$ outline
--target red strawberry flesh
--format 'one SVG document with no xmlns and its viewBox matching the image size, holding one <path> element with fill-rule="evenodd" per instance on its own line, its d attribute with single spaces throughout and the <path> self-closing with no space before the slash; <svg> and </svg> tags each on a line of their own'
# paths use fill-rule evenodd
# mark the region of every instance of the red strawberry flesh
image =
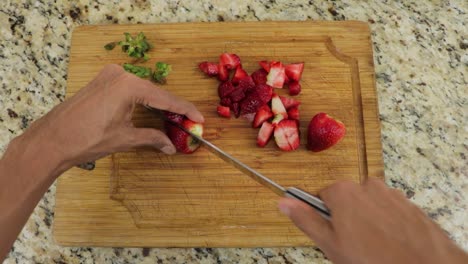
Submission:
<svg viewBox="0 0 468 264">
<path fill-rule="evenodd" d="M 310 122 L 308 128 L 307 136 L 308 136 L 307 148 L 310 150 L 315 152 L 322 151 L 331 147 L 338 143 L 344 136 L 346 132 L 345 127 L 343 123 L 331 117 L 325 113 L 319 113 L 313 117 Z"/>
<path fill-rule="evenodd" d="M 266 84 L 268 72 L 263 69 L 258 69 L 258 70 L 252 73 L 251 76 L 256 85 L 265 84 Z"/>
<path fill-rule="evenodd" d="M 263 122 L 263 123 L 259 131 L 257 138 L 257 145 L 260 147 L 264 147 L 269 141 L 273 133 L 274 128 L 273 125 L 268 122 Z"/>
<path fill-rule="evenodd" d="M 296 81 L 299 81 L 301 78 L 303 71 L 304 67 L 304 63 L 294 63 L 285 66 L 285 72 L 289 79 Z"/>
<path fill-rule="evenodd" d="M 204 61 L 199 64 L 199 69 L 207 75 L 210 76 L 217 76 L 219 72 L 218 65 L 217 63 L 210 62 Z"/>
<path fill-rule="evenodd" d="M 267 72 L 271 71 L 270 70 L 270 63 L 267 61 L 259 61 L 259 65 Z"/>
<path fill-rule="evenodd" d="M 249 76 L 245 70 L 239 65 L 236 69 L 236 70 L 232 79 L 232 82 L 235 84 L 237 84 L 239 81 L 240 80 L 248 76 Z"/>
<path fill-rule="evenodd" d="M 218 116 L 230 118 L 230 108 L 226 106 L 217 106 L 217 113 L 220 115 Z"/>
<path fill-rule="evenodd" d="M 235 54 L 224 53 L 220 55 L 220 65 L 224 66 L 229 70 L 234 69 L 240 65 L 241 63 L 239 56 L 238 56 Z"/>
<path fill-rule="evenodd" d="M 169 122 L 165 122 L 166 132 L 171 141 L 179 152 L 190 154 L 194 152 L 201 144 L 189 134 Z M 193 122 L 189 119 L 185 118 L 181 124 L 185 128 L 197 135 L 203 136 L 203 124 Z"/>
<path fill-rule="evenodd" d="M 283 120 L 274 128 L 274 135 L 275 141 L 279 148 L 284 151 L 291 151 L 296 149 L 299 147 L 300 141 L 299 134 L 296 121 L 292 120 Z"/>
<path fill-rule="evenodd" d="M 235 87 L 233 85 L 230 81 L 225 81 L 227 82 L 222 82 L 218 87 L 218 94 L 220 98 L 223 98 L 228 97 L 235 91 Z"/>
<path fill-rule="evenodd" d="M 218 67 L 218 79 L 223 82 L 223 81 L 227 81 L 229 78 L 229 73 L 228 69 L 224 66 L 220 64 Z"/>
<path fill-rule="evenodd" d="M 300 101 L 297 100 L 289 97 L 283 96 L 279 96 L 283 105 L 286 109 L 287 110 L 293 107 L 296 107 L 300 105 Z"/>
<path fill-rule="evenodd" d="M 288 118 L 290 119 L 299 120 L 299 111 L 298 106 L 293 106 L 295 107 L 290 108 L 287 113 L 288 113 Z"/>
<path fill-rule="evenodd" d="M 267 76 L 267 84 L 273 87 L 274 88 L 283 88 L 284 83 L 285 79 L 285 70 L 281 62 L 272 62 L 271 65 L 270 70 Z"/>
<path fill-rule="evenodd" d="M 299 82 L 295 81 L 293 81 L 288 84 L 289 90 L 289 94 L 293 96 L 300 94 L 301 90 L 301 86 Z"/>
<path fill-rule="evenodd" d="M 265 104 L 261 107 L 259 109 L 256 113 L 252 124 L 254 128 L 258 128 L 259 127 L 266 121 L 273 116 L 273 114 L 269 106 Z"/>
</svg>

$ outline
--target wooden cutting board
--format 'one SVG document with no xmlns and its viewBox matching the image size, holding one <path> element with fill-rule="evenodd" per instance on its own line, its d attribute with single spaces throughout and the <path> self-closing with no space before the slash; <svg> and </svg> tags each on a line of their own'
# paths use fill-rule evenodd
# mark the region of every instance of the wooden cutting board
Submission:
<svg viewBox="0 0 468 264">
<path fill-rule="evenodd" d="M 368 176 L 383 177 L 383 169 L 370 32 L 366 23 L 351 21 L 339 22 L 265 22 L 87 26 L 78 27 L 73 34 L 68 79 L 67 97 L 72 96 L 92 79 L 105 64 L 129 62 L 129 58 L 118 49 L 107 51 L 102 48 L 106 43 L 122 39 L 122 32 L 138 33 L 143 31 L 154 46 L 148 66 L 153 66 L 157 60 L 172 64 L 173 70 L 164 88 L 195 103 L 206 119 L 205 137 L 226 151 L 284 186 L 296 186 L 314 193 L 338 180 L 346 179 L 361 182 Z M 173 247 L 258 247 L 312 245 L 311 241 L 276 210 L 278 197 L 201 147 L 195 154 L 167 156 L 145 148 L 117 154 L 98 161 L 95 171 L 86 171 L 74 168 L 65 173 L 59 180 L 57 189 L 54 234 L 58 243 L 68 246 Z M 241 58 L 244 66 L 249 73 L 257 69 L 259 60 L 279 60 L 285 63 L 304 61 L 305 67 L 302 82 L 302 93 L 296 98 L 301 101 L 301 147 L 296 151 L 288 153 L 280 151 L 272 141 L 263 149 L 256 147 L 256 130 L 244 119 L 224 119 L 217 116 L 215 109 L 218 102 L 217 80 L 205 77 L 196 67 L 199 61 L 217 61 L 221 52 L 237 53 Z M 311 117 L 319 112 L 326 112 L 344 122 L 347 128 L 347 135 L 337 146 L 316 154 L 306 150 L 306 128 Z M 145 110 L 138 107 L 134 120 L 137 126 L 161 127 L 161 122 Z M 277 94 L 286 94 L 286 90 L 276 89 Z"/>
</svg>

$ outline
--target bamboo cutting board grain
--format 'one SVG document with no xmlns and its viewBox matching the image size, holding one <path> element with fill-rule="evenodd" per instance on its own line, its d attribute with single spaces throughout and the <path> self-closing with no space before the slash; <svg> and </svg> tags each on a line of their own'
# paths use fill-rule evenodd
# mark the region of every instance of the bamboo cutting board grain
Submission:
<svg viewBox="0 0 468 264">
<path fill-rule="evenodd" d="M 123 32 L 137 33 L 143 31 L 154 46 L 148 66 L 153 66 L 155 61 L 163 61 L 172 64 L 173 70 L 164 88 L 193 102 L 205 116 L 205 137 L 226 151 L 284 186 L 296 186 L 314 193 L 338 180 L 347 179 L 360 182 L 367 177 L 383 177 L 383 170 L 370 33 L 366 23 L 352 21 L 339 22 L 266 22 L 88 26 L 78 27 L 73 34 L 69 70 L 67 96 L 72 96 L 92 79 L 106 63 L 121 64 L 130 60 L 119 50 L 107 51 L 102 48 L 106 43 L 121 39 Z M 69 246 L 204 247 L 247 247 L 312 245 L 311 241 L 277 211 L 278 197 L 201 147 L 195 154 L 167 156 L 148 149 L 142 149 L 116 154 L 98 161 L 96 169 L 90 172 L 74 168 L 64 174 L 59 180 L 57 189 L 54 234 L 58 243 Z M 198 71 L 196 63 L 206 60 L 216 62 L 221 52 L 237 53 L 247 71 L 251 72 L 257 69 L 259 60 L 280 60 L 286 63 L 304 61 L 305 67 L 302 82 L 303 92 L 297 97 L 301 102 L 301 148 L 290 153 L 281 152 L 271 141 L 264 150 L 255 146 L 257 129 L 252 129 L 246 119 L 219 119 L 215 110 L 217 103 L 217 80 L 208 78 Z M 313 115 L 322 111 L 342 120 L 347 128 L 347 135 L 338 145 L 324 152 L 314 153 L 305 149 L 307 124 Z M 161 127 L 161 122 L 142 108 L 137 108 L 134 119 L 136 126 Z M 287 93 L 282 90 L 275 90 L 282 95 Z"/>
</svg>

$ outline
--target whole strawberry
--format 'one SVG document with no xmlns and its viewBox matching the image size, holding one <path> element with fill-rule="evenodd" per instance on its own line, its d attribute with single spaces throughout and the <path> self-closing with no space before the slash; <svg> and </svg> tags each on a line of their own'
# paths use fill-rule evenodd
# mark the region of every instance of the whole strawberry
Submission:
<svg viewBox="0 0 468 264">
<path fill-rule="evenodd" d="M 308 137 L 307 148 L 312 151 L 317 152 L 322 151 L 331 147 L 336 144 L 344 137 L 345 133 L 345 127 L 343 123 L 331 117 L 325 113 L 319 113 L 311 119 L 308 128 Z"/>
</svg>

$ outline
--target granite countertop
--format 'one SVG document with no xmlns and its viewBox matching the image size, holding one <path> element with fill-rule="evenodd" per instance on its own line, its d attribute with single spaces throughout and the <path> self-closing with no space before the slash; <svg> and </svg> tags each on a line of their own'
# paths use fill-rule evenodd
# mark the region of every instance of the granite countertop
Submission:
<svg viewBox="0 0 468 264">
<path fill-rule="evenodd" d="M 403 190 L 409 199 L 420 207 L 434 220 L 442 226 L 459 245 L 468 251 L 468 142 L 468 96 L 467 73 L 468 59 L 467 4 L 465 0 L 433 1 L 370 1 L 374 4 L 356 0 L 318 1 L 288 1 L 284 0 L 240 1 L 223 0 L 203 1 L 120 1 L 50 1 L 44 0 L 32 1 L 20 0 L 0 2 L 0 150 L 2 154 L 11 139 L 20 134 L 30 123 L 64 100 L 71 33 L 74 26 L 86 24 L 183 22 L 192 21 L 321 20 L 355 20 L 368 21 L 372 31 L 376 77 L 382 132 L 386 180 L 388 185 Z M 16 242 L 5 263 L 184 263 L 293 263 L 306 262 L 323 263 L 328 262 L 317 248 L 195 249 L 64 248 L 54 243 L 51 226 L 53 220 L 55 186 L 52 186 L 35 210 Z"/>
</svg>

